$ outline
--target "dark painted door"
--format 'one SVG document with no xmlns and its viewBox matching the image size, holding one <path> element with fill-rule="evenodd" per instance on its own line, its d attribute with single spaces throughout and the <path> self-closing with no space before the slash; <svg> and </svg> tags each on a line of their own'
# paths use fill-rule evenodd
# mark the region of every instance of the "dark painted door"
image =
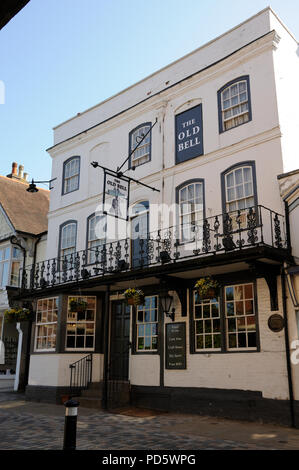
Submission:
<svg viewBox="0 0 299 470">
<path fill-rule="evenodd" d="M 110 354 L 110 380 L 128 380 L 129 354 L 129 343 L 130 321 L 130 307 L 123 301 L 113 301 L 112 306 L 111 333 Z"/>
</svg>

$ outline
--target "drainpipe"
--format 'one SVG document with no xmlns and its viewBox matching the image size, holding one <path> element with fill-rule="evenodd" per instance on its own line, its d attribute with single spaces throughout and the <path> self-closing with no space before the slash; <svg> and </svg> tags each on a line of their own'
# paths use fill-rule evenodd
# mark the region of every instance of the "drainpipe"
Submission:
<svg viewBox="0 0 299 470">
<path fill-rule="evenodd" d="M 30 358 L 30 352 L 32 333 L 32 319 L 29 324 L 27 341 L 26 352 L 26 359 L 24 375 L 24 384 L 25 388 L 28 383 L 29 374 Z M 42 232 L 37 238 L 35 242 L 33 258 L 34 271 L 35 271 L 35 267 L 37 254 L 37 246 L 41 239 L 45 232 Z"/>
<path fill-rule="evenodd" d="M 20 322 L 17 322 L 16 327 L 17 330 L 19 334 L 18 341 L 18 348 L 17 355 L 16 370 L 15 375 L 16 375 L 14 383 L 14 391 L 18 391 L 19 385 L 20 366 L 21 362 L 22 345 L 23 339 L 23 332 L 20 326 Z"/>
<path fill-rule="evenodd" d="M 294 429 L 296 426 L 294 407 L 294 395 L 293 388 L 292 371 L 290 357 L 289 333 L 288 325 L 287 308 L 287 298 L 286 294 L 285 275 L 284 268 L 282 268 L 281 273 L 282 295 L 282 299 L 283 313 L 285 326 L 284 330 L 285 338 L 286 360 L 287 368 L 288 381 L 289 395 L 290 410 L 291 418 L 291 425 Z"/>
<path fill-rule="evenodd" d="M 108 388 L 109 358 L 108 353 L 109 355 L 109 322 L 110 300 L 110 287 L 109 283 L 106 287 L 105 300 L 105 306 L 104 329 L 104 371 L 103 369 L 104 375 L 104 386 L 102 404 L 103 408 L 107 411 L 108 405 Z"/>
</svg>

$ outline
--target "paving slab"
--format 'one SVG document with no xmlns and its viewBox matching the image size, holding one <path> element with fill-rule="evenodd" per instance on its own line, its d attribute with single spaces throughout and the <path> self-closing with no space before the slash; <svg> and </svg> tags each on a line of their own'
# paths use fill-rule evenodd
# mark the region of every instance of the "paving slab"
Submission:
<svg viewBox="0 0 299 470">
<path fill-rule="evenodd" d="M 129 407 L 115 410 L 110 412 L 79 407 L 77 425 L 77 450 L 218 450 L 228 449 L 233 450 L 299 450 L 299 430 L 280 426 L 231 420 L 212 417 L 173 413 L 166 413 Z M 0 392 L 0 450 L 18 450 L 25 449 L 44 450 L 49 449 L 58 450 L 62 449 L 63 442 L 65 406 L 27 401 L 24 394 Z"/>
</svg>

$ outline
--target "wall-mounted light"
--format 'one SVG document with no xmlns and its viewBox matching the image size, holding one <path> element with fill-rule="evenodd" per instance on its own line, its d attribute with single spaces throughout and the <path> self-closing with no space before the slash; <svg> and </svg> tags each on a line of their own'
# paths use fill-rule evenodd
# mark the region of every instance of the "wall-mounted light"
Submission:
<svg viewBox="0 0 299 470">
<path fill-rule="evenodd" d="M 293 267 L 288 269 L 287 272 L 287 277 L 286 275 L 288 287 L 293 305 L 297 309 L 299 309 L 299 266 L 295 266 Z"/>
<path fill-rule="evenodd" d="M 159 296 L 160 300 L 160 302 L 163 313 L 173 321 L 175 320 L 175 309 L 176 308 L 172 307 L 173 300 L 173 297 L 169 295 L 168 290 L 166 289 L 162 291 Z"/>
<path fill-rule="evenodd" d="M 30 183 L 28 188 L 26 190 L 27 192 L 34 193 L 38 192 L 40 190 L 36 187 L 36 183 L 48 183 L 49 185 L 49 189 L 51 190 L 52 188 L 50 183 L 58 178 L 53 178 L 53 179 L 45 181 L 34 181 L 34 179 L 32 179 L 31 183 Z"/>
</svg>

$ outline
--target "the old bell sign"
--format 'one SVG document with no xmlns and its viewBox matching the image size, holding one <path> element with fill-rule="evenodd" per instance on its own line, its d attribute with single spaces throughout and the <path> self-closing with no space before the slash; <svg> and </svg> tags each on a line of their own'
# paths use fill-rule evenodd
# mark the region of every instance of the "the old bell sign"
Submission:
<svg viewBox="0 0 299 470">
<path fill-rule="evenodd" d="M 283 329 L 285 324 L 284 319 L 281 315 L 277 314 L 274 314 L 270 316 L 268 320 L 268 326 L 271 331 L 275 332 L 279 332 Z"/>
<path fill-rule="evenodd" d="M 203 140 L 202 117 L 202 106 L 200 103 L 199 105 L 185 111 L 175 116 L 175 126 L 176 164 L 198 156 L 203 155 Z"/>
</svg>

